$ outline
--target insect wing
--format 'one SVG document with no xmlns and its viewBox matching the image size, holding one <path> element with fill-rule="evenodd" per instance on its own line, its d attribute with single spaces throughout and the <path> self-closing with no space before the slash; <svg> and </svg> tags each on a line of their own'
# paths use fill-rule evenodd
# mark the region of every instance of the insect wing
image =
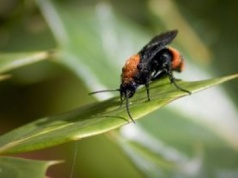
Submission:
<svg viewBox="0 0 238 178">
<path fill-rule="evenodd" d="M 178 32 L 177 30 L 171 30 L 173 31 L 169 31 L 156 36 L 153 38 L 151 40 L 147 45 L 145 45 L 139 53 L 141 56 L 140 64 L 145 65 L 147 63 L 149 63 L 151 59 L 153 59 L 154 56 L 167 45 L 173 41 L 173 40 L 176 36 Z M 144 64 L 142 63 L 146 63 Z"/>
</svg>

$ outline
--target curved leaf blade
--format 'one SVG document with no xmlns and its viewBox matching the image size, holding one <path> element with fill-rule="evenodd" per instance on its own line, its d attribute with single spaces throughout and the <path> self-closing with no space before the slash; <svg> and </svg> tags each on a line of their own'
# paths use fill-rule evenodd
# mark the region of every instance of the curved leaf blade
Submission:
<svg viewBox="0 0 238 178">
<path fill-rule="evenodd" d="M 0 160 L 0 177 L 5 178 L 22 178 L 29 177 L 29 175 L 34 175 L 35 178 L 39 178 L 46 177 L 46 171 L 50 165 L 51 166 L 60 163 L 60 161 L 39 161 L 23 159 L 19 158 L 7 157 L 1 157 Z"/>
<path fill-rule="evenodd" d="M 105 101 L 87 105 L 60 115 L 42 118 L 10 132 L 0 137 L 0 154 L 23 152 L 41 149 L 60 144 L 72 140 L 76 140 L 95 135 L 107 132 L 120 127 L 131 122 L 124 107 L 119 107 L 120 103 L 119 98 L 117 97 Z M 187 95 L 187 93 L 177 90 L 174 86 L 170 85 L 168 80 L 164 79 L 153 83 L 150 85 L 151 101 L 147 103 L 146 93 L 144 88 L 138 91 L 136 95 L 131 100 L 130 110 L 135 120 L 136 120 L 149 113 L 169 103 L 174 100 L 178 99 Z M 177 82 L 179 86 L 188 90 L 193 93 L 197 92 L 222 83 L 238 77 L 238 74 L 215 79 L 192 82 L 179 81 Z"/>
</svg>

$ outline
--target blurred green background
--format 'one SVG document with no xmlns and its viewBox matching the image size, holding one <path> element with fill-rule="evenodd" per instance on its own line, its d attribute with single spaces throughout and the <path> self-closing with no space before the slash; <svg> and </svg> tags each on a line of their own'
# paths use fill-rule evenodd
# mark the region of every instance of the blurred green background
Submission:
<svg viewBox="0 0 238 178">
<path fill-rule="evenodd" d="M 179 29 L 179 34 L 173 44 L 183 55 L 185 59 L 186 69 L 183 74 L 175 75 L 185 80 L 197 80 L 227 75 L 237 73 L 238 65 L 237 55 L 238 43 L 238 1 L 192 0 L 167 0 L 142 0 L 118 1 L 114 0 L 100 1 L 72 0 L 66 1 L 0 0 L 0 52 L 11 54 L 21 52 L 56 50 L 56 55 L 49 59 L 10 71 L 12 78 L 0 82 L 0 134 L 4 133 L 38 118 L 63 112 L 97 100 L 92 96 L 88 96 L 88 92 L 105 88 L 118 88 L 120 81 L 120 72 L 126 58 L 135 53 L 154 35 L 166 30 Z M 229 83 L 219 88 L 186 98 L 147 116 L 135 125 L 127 126 L 117 132 L 85 139 L 76 143 L 77 156 L 74 171 L 74 177 L 165 177 L 218 177 L 234 178 L 238 177 L 238 140 L 236 136 L 238 132 L 238 117 L 237 113 L 238 93 L 238 80 Z M 60 146 L 35 152 L 18 155 L 26 158 L 47 160 L 64 159 L 65 163 L 50 168 L 46 175 L 59 178 L 69 177 L 72 166 L 75 143 L 69 143 Z"/>
</svg>

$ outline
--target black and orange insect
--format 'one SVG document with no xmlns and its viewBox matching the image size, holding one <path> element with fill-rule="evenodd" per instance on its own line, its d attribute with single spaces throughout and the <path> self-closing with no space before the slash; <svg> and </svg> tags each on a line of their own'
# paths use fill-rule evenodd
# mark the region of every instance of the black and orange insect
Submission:
<svg viewBox="0 0 238 178">
<path fill-rule="evenodd" d="M 111 90 L 106 90 L 96 91 L 89 94 L 94 94 L 102 92 L 116 91 L 120 91 L 121 106 L 124 100 L 126 101 L 126 108 L 128 115 L 133 122 L 135 122 L 130 112 L 129 107 L 129 100 L 135 93 L 138 86 L 143 85 L 146 87 L 148 101 L 150 101 L 149 85 L 151 81 L 157 80 L 163 77 L 169 77 L 171 83 L 178 89 L 185 92 L 191 94 L 189 91 L 184 89 L 177 85 L 176 80 L 173 75 L 173 71 L 180 72 L 184 69 L 184 62 L 182 57 L 177 50 L 170 47 L 165 47 L 170 43 L 171 43 L 176 36 L 178 32 L 177 30 L 173 30 L 157 35 L 137 53 L 129 58 L 122 69 L 121 80 L 121 84 L 119 89 Z"/>
</svg>

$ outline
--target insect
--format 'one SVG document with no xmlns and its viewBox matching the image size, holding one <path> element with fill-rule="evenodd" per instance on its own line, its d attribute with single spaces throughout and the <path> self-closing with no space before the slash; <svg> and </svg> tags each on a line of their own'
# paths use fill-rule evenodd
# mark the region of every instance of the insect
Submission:
<svg viewBox="0 0 238 178">
<path fill-rule="evenodd" d="M 132 122 L 136 123 L 135 122 L 130 112 L 129 107 L 129 98 L 133 97 L 137 89 L 140 85 L 144 85 L 146 89 L 148 102 L 150 99 L 149 86 L 150 82 L 151 82 L 167 76 L 172 84 L 178 89 L 185 92 L 191 94 L 191 92 L 182 88 L 176 84 L 176 80 L 173 75 L 173 71 L 180 72 L 184 69 L 184 62 L 182 57 L 179 52 L 175 49 L 166 46 L 173 41 L 177 34 L 179 30 L 171 30 L 173 31 L 168 31 L 160 34 L 151 39 L 148 44 L 145 45 L 137 54 L 133 55 L 128 59 L 127 59 L 125 64 L 122 69 L 121 78 L 121 84 L 119 89 L 109 90 L 104 90 L 92 92 L 89 94 L 94 94 L 102 92 L 119 91 L 120 95 L 121 107 L 124 101 L 126 101 L 126 107 L 127 113 L 130 118 Z"/>
</svg>

